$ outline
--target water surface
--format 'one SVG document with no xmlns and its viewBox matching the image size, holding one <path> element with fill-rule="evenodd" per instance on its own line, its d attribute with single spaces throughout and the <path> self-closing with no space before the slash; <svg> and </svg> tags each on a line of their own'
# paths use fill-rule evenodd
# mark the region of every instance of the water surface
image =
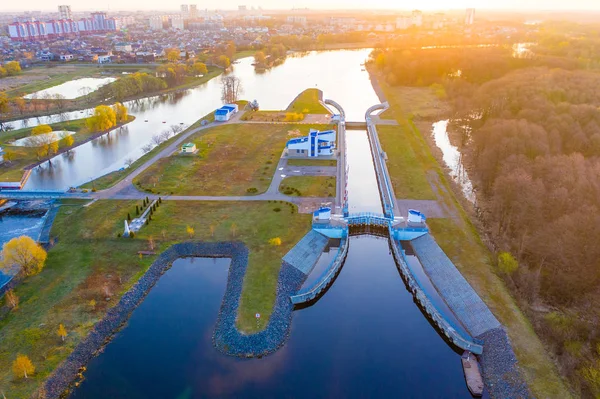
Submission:
<svg viewBox="0 0 600 399">
<path fill-rule="evenodd" d="M 74 99 L 83 96 L 92 92 L 103 86 L 116 80 L 115 78 L 109 77 L 104 78 L 83 78 L 69 81 L 59 85 L 42 90 L 23 96 L 24 98 L 29 99 L 35 98 L 42 99 L 52 96 L 60 95 L 65 99 Z"/>
</svg>

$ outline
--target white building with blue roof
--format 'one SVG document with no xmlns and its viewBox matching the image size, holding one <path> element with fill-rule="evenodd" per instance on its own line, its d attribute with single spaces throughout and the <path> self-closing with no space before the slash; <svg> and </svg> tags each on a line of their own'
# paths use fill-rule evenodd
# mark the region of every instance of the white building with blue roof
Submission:
<svg viewBox="0 0 600 399">
<path fill-rule="evenodd" d="M 325 157 L 334 155 L 336 146 L 336 131 L 334 130 L 321 131 L 314 129 L 311 129 L 306 137 L 295 138 L 288 141 L 286 145 L 287 155 L 290 157 L 318 157 L 323 156 Z"/>
<path fill-rule="evenodd" d="M 228 121 L 237 111 L 238 113 L 238 105 L 236 104 L 226 104 L 220 108 L 215 111 L 215 121 L 219 121 L 223 122 Z"/>
</svg>

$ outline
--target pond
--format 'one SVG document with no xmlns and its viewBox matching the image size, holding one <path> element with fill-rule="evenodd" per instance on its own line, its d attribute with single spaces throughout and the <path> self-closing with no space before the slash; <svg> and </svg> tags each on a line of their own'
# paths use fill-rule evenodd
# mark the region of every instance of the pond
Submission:
<svg viewBox="0 0 600 399">
<path fill-rule="evenodd" d="M 221 106 L 221 85 L 218 77 L 198 87 L 177 93 L 127 102 L 131 114 L 136 115 L 136 120 L 128 124 L 126 130 L 112 132 L 102 137 L 84 144 L 71 151 L 69 157 L 59 157 L 34 169 L 24 189 L 60 190 L 79 185 L 123 167 L 127 159 L 135 160 L 143 155 L 142 147 L 152 142 L 152 136 L 160 133 L 174 124 L 189 125 Z M 308 88 L 318 88 L 324 91 L 324 96 L 338 101 L 344 105 L 348 120 L 362 121 L 367 108 L 379 101 L 371 86 L 368 72 L 362 70 L 361 65 L 371 53 L 369 49 L 358 50 L 342 50 L 322 52 L 311 52 L 301 57 L 295 56 L 289 57 L 285 63 L 260 74 L 255 73 L 252 58 L 244 58 L 235 65 L 234 73 L 241 79 L 244 91 L 241 98 L 259 101 L 261 109 L 283 109 L 302 91 Z M 11 127 L 18 128 L 82 117 L 89 115 L 89 109 L 60 115 L 10 122 Z"/>
<path fill-rule="evenodd" d="M 22 138 L 14 141 L 9 145 L 16 146 L 32 147 L 41 146 L 38 143 L 48 144 L 57 141 L 59 141 L 68 136 L 75 134 L 77 132 L 63 130 L 59 130 L 48 133 L 42 134 L 34 136 L 36 138 L 28 137 Z M 47 141 L 49 137 L 51 138 L 51 141 Z"/>
<path fill-rule="evenodd" d="M 442 120 L 433 124 L 432 129 L 432 134 L 435 143 L 442 153 L 444 163 L 449 170 L 449 174 L 453 181 L 459 185 L 464 196 L 467 200 L 473 204 L 476 202 L 476 195 L 472 183 L 462 162 L 462 157 L 460 151 L 457 146 L 452 145 L 449 138 L 448 131 L 449 120 Z"/>
<path fill-rule="evenodd" d="M 58 95 L 62 96 L 65 99 L 75 99 L 83 96 L 95 91 L 99 88 L 116 80 L 115 78 L 109 77 L 104 78 L 84 78 L 72 80 L 58 85 L 23 96 L 26 99 L 43 99 Z"/>
</svg>

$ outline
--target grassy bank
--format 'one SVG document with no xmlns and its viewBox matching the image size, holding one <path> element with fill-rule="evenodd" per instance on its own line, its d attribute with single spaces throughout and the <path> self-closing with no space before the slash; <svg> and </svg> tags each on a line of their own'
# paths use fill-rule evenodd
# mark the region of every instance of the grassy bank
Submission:
<svg viewBox="0 0 600 399">
<path fill-rule="evenodd" d="M 495 272 L 491 254 L 483 244 L 469 217 L 455 196 L 443 170 L 435 159 L 424 136 L 427 132 L 417 127 L 430 127 L 432 121 L 441 116 L 442 109 L 431 88 L 411 88 L 391 87 L 379 78 L 380 84 L 391 107 L 383 116 L 397 121 L 400 126 L 378 127 L 383 148 L 389 157 L 388 164 L 397 196 L 412 198 L 436 198 L 451 213 L 447 219 L 428 219 L 428 224 L 436 240 L 499 320 L 505 326 L 525 377 L 535 397 L 546 398 L 569 398 L 571 394 L 551 358 L 534 331 L 529 321 L 521 311 L 505 285 Z"/>
<path fill-rule="evenodd" d="M 310 127 L 323 129 L 327 127 L 318 125 L 270 124 L 226 124 L 202 131 L 191 137 L 189 141 L 195 143 L 198 150 L 198 154 L 177 154 L 160 160 L 139 176 L 133 182 L 141 189 L 158 193 L 169 193 L 185 195 L 244 195 L 262 193 L 268 188 L 280 156 L 288 139 L 307 131 Z"/>
<path fill-rule="evenodd" d="M 286 195 L 292 196 L 311 197 L 335 197 L 336 189 L 336 178 L 329 176 L 294 176 L 283 179 L 278 190 Z"/>
<path fill-rule="evenodd" d="M 96 323 L 140 277 L 154 260 L 156 256 L 140 258 L 136 252 L 149 249 L 148 238 L 153 237 L 156 252 L 160 253 L 174 243 L 190 239 L 185 229 L 188 225 L 195 229 L 194 239 L 214 241 L 241 240 L 250 248 L 250 261 L 245 279 L 238 319 L 239 328 L 247 333 L 256 330 L 254 314 L 259 311 L 267 323 L 271 313 L 276 293 L 276 284 L 282 257 L 310 228 L 310 216 L 293 213 L 287 205 L 276 204 L 283 209 L 279 212 L 272 211 L 277 205 L 268 203 L 232 203 L 164 202 L 154 214 L 152 222 L 133 239 L 117 238 L 127 214 L 135 214 L 135 201 L 99 201 L 86 208 L 82 207 L 71 201 L 69 205 L 61 208 L 52 230 L 52 235 L 58 238 L 57 244 L 49 252 L 46 267 L 39 275 L 29 278 L 15 289 L 20 301 L 19 308 L 7 314 L 0 320 L 0 385 L 7 398 L 29 398 L 32 392 L 90 331 Z M 18 353 L 29 355 L 37 372 L 27 380 L 14 380 L 10 366 Z M 63 324 L 69 332 L 64 344 L 56 332 L 59 324 Z M 282 246 L 270 246 L 268 240 L 274 237 L 281 237 Z"/>
<path fill-rule="evenodd" d="M 309 114 L 325 115 L 330 113 L 320 102 L 321 91 L 317 89 L 306 89 L 297 96 L 289 105 L 285 110 L 274 110 L 246 111 L 242 118 L 245 121 L 270 122 L 291 122 L 304 120 L 305 116 Z"/>
</svg>

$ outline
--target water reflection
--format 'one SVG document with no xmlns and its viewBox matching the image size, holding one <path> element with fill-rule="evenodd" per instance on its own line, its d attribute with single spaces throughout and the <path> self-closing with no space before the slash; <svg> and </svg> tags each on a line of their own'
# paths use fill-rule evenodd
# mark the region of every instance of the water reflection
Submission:
<svg viewBox="0 0 600 399">
<path fill-rule="evenodd" d="M 462 162 L 462 155 L 458 147 L 451 144 L 447 131 L 449 120 L 443 120 L 433 124 L 432 134 L 436 145 L 442 152 L 443 160 L 446 166 L 450 169 L 449 173 L 451 177 L 460 187 L 463 194 L 468 201 L 475 204 L 476 198 L 472 183 Z"/>
<path fill-rule="evenodd" d="M 263 74 L 256 74 L 252 65 L 253 58 L 245 58 L 235 65 L 234 74 L 241 79 L 246 99 L 257 99 L 263 109 L 279 109 L 285 107 L 304 89 L 314 87 L 323 90 L 326 98 L 338 99 L 344 106 L 348 120 L 361 121 L 368 107 L 379 102 L 372 88 L 368 73 L 360 67 L 370 53 L 370 49 L 311 52 L 302 57 L 289 57 L 284 64 L 270 69 Z M 221 89 L 219 79 L 214 79 L 194 89 L 133 101 L 125 103 L 137 119 L 129 124 L 129 139 L 113 141 L 112 145 L 99 147 L 92 142 L 79 146 L 74 162 L 65 166 L 63 174 L 54 176 L 51 180 L 41 178 L 35 168 L 24 189 L 64 189 L 82 184 L 93 178 L 124 167 L 126 159 L 138 159 L 143 153 L 142 147 L 151 143 L 152 137 L 172 124 L 191 124 L 221 105 Z M 10 122 L 14 128 L 22 127 L 25 122 L 30 126 L 55 122 L 62 118 L 73 119 L 88 116 L 92 110 L 84 110 L 47 117 L 31 118 L 26 122 L 22 121 Z"/>
</svg>

